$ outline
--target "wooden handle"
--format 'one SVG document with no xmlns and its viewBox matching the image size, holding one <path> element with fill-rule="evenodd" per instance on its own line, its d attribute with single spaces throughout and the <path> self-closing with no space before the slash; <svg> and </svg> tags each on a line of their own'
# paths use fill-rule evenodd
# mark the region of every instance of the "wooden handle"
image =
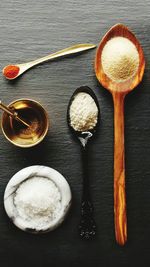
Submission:
<svg viewBox="0 0 150 267">
<path fill-rule="evenodd" d="M 127 226 L 126 209 L 126 205 L 125 184 L 125 170 L 124 149 L 124 99 L 125 95 L 116 92 L 113 94 L 114 106 L 114 210 L 115 230 L 116 238 L 117 242 L 121 245 L 124 245 L 127 240 Z"/>
</svg>

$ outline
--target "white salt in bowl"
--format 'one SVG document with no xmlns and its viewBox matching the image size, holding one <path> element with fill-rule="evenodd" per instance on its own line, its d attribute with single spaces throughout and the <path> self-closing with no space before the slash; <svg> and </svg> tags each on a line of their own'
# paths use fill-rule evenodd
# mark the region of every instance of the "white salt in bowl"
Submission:
<svg viewBox="0 0 150 267">
<path fill-rule="evenodd" d="M 71 203 L 71 197 L 72 199 L 70 187 L 68 183 L 64 177 L 57 171 L 49 167 L 37 165 L 34 166 L 31 166 L 23 169 L 18 172 L 11 178 L 6 187 L 4 195 L 4 204 L 5 210 L 7 214 L 13 223 L 19 228 L 24 231 L 32 233 L 45 233 L 53 230 L 59 226 L 64 220 L 69 210 Z M 18 209 L 14 201 L 20 185 L 24 182 L 29 180 L 33 178 L 34 177 L 38 177 L 47 179 L 54 183 L 60 194 L 60 202 L 59 211 L 57 215 L 52 220 L 48 220 L 47 222 L 33 227 L 34 221 L 32 225 L 32 220 L 28 218 L 24 218 L 18 211 Z"/>
</svg>

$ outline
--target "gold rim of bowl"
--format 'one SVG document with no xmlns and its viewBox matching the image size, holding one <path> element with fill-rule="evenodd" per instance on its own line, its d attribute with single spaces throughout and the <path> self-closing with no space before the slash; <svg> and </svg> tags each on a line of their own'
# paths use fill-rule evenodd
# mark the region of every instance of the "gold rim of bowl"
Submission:
<svg viewBox="0 0 150 267">
<path fill-rule="evenodd" d="M 36 104 L 42 109 L 44 114 L 45 114 L 46 120 L 46 125 L 45 130 L 42 136 L 34 143 L 26 145 L 19 144 L 13 141 L 9 138 L 5 132 L 3 127 L 4 123 L 4 114 L 7 112 L 3 112 L 2 114 L 1 121 L 1 126 L 2 132 L 5 137 L 9 142 L 18 147 L 25 148 L 29 148 L 37 145 L 44 139 L 47 134 L 49 127 L 49 119 L 48 114 L 44 107 L 37 101 L 29 98 L 20 98 L 16 100 L 15 100 L 8 104 L 8 108 L 9 107 L 17 102 L 22 101 L 27 101 L 32 102 Z"/>
</svg>

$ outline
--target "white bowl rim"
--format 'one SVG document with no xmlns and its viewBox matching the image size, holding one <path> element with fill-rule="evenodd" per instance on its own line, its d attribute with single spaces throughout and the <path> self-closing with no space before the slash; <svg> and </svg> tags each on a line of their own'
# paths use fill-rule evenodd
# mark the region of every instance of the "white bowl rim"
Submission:
<svg viewBox="0 0 150 267">
<path fill-rule="evenodd" d="M 51 231 L 58 227 L 63 221 L 70 207 L 72 198 L 71 191 L 70 187 L 67 181 L 62 174 L 57 171 L 54 169 L 46 166 L 40 165 L 34 165 L 22 169 L 12 176 L 7 185 L 4 194 L 4 207 L 6 212 L 8 216 L 17 227 L 24 231 L 34 233 L 42 233 Z M 48 226 L 38 229 L 33 228 L 22 218 L 18 215 L 16 207 L 14 204 L 14 195 L 17 189 L 22 182 L 35 176 L 38 177 L 44 177 L 49 179 L 56 184 L 56 185 L 59 189 L 62 199 L 61 197 L 62 208 L 61 208 L 59 216 L 51 222 L 50 222 Z"/>
</svg>

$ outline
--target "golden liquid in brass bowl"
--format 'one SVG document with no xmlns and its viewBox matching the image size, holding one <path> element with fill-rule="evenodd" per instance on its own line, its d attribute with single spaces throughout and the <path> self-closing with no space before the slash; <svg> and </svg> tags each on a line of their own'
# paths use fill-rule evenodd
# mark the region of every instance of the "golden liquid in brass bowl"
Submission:
<svg viewBox="0 0 150 267">
<path fill-rule="evenodd" d="M 45 110 L 41 105 L 41 104 L 33 100 L 29 99 L 18 99 L 8 105 L 9 108 L 13 109 L 17 112 L 19 117 L 21 118 L 30 125 L 30 127 L 26 127 L 21 123 L 10 116 L 5 112 L 3 114 L 1 123 L 2 131 L 5 137 L 13 144 L 20 147 L 24 148 L 31 147 L 36 145 L 42 141 L 46 135 L 49 127 L 48 116 Z"/>
</svg>

